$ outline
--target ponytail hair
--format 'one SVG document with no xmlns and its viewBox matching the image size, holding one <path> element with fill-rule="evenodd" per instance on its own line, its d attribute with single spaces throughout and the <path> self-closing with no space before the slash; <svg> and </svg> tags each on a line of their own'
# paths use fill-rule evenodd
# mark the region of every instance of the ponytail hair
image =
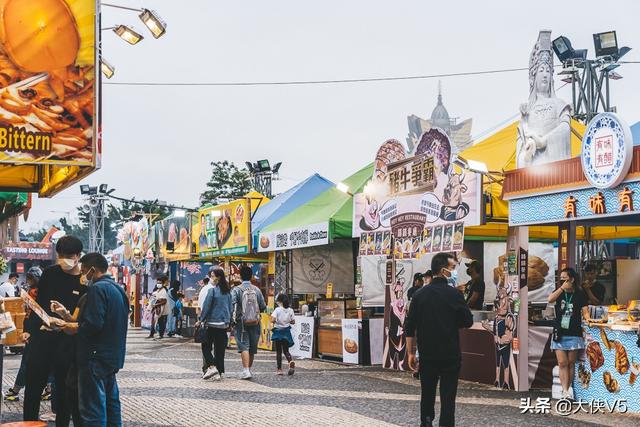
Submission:
<svg viewBox="0 0 640 427">
<path fill-rule="evenodd" d="M 286 294 L 282 293 L 281 293 L 277 296 L 276 301 L 277 302 L 282 303 L 283 307 L 283 308 L 287 309 L 290 307 L 289 300 Z"/>
</svg>

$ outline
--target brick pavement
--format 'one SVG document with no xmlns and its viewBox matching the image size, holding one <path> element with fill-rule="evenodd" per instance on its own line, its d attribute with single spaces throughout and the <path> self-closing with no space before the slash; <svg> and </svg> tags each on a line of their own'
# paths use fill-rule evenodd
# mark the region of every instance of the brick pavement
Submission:
<svg viewBox="0 0 640 427">
<path fill-rule="evenodd" d="M 240 360 L 234 349 L 227 352 L 227 374 L 222 382 L 201 381 L 200 374 L 201 360 L 199 346 L 187 340 L 171 339 L 160 341 L 147 340 L 145 331 L 133 330 L 129 333 L 126 366 L 118 376 L 123 407 L 123 421 L 125 426 L 327 426 L 416 426 L 419 414 L 419 384 L 407 374 L 372 368 L 353 367 L 320 361 L 299 361 L 294 377 L 275 376 L 275 354 L 263 351 L 256 357 L 253 381 L 239 380 Z M 495 390 L 483 385 L 461 382 L 456 417 L 458 426 L 503 426 L 525 425 L 529 426 L 640 425 L 640 417 L 619 415 L 602 415 L 562 417 L 555 415 L 521 415 L 518 407 L 521 394 Z M 5 358 L 4 389 L 12 383 L 19 364 L 19 356 L 9 356 Z M 3 421 L 20 420 L 22 402 L 4 403 Z M 46 410 L 49 404 L 43 403 L 42 409 Z"/>
</svg>

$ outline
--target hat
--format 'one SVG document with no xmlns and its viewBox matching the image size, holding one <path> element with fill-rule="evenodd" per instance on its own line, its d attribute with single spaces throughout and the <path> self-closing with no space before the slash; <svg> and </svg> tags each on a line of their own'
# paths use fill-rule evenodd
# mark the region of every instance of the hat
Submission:
<svg viewBox="0 0 640 427">
<path fill-rule="evenodd" d="M 415 274 L 414 275 L 414 279 L 413 277 L 414 283 L 416 280 L 420 280 L 424 278 L 422 277 L 424 277 L 422 273 L 417 273 Z"/>
</svg>

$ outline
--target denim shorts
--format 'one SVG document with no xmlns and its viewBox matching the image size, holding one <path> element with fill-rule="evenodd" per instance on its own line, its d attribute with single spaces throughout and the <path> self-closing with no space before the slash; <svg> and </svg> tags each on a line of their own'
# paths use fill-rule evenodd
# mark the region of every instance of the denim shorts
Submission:
<svg viewBox="0 0 640 427">
<path fill-rule="evenodd" d="M 584 349 L 585 347 L 584 339 L 579 336 L 561 336 L 559 341 L 551 340 L 551 350 L 561 350 L 568 351 Z"/>
<path fill-rule="evenodd" d="M 260 338 L 261 330 L 261 325 L 246 326 L 240 325 L 236 325 L 235 332 L 235 338 L 237 345 L 239 354 L 243 352 L 248 351 L 252 354 L 256 354 L 258 349 L 258 342 Z"/>
</svg>

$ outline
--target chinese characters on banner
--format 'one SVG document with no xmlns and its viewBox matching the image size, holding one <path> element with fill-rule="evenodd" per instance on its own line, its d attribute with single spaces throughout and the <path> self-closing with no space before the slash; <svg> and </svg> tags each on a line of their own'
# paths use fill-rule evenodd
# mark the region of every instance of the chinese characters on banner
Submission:
<svg viewBox="0 0 640 427">
<path fill-rule="evenodd" d="M 618 203 L 618 212 L 634 212 L 633 196 L 634 192 L 627 185 L 617 193 Z M 589 197 L 588 202 L 589 209 L 593 215 L 602 215 L 607 214 L 606 200 L 604 193 L 599 191 Z M 564 211 L 564 218 L 578 218 L 578 212 L 577 205 L 580 201 L 570 194 L 564 201 L 563 207 Z"/>
</svg>

